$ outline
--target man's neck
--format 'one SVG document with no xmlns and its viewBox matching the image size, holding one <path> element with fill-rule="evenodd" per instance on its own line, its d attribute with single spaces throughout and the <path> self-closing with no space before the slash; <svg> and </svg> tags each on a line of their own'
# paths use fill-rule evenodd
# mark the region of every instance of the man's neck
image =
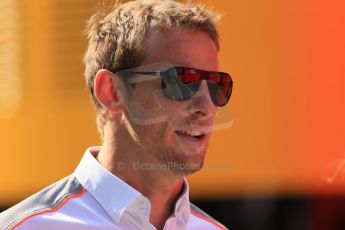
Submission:
<svg viewBox="0 0 345 230">
<path fill-rule="evenodd" d="M 122 154 L 120 153 L 121 149 L 113 148 L 116 143 L 110 144 L 105 142 L 97 156 L 97 160 L 108 170 L 138 191 L 150 200 L 151 204 L 150 223 L 154 225 L 158 229 L 163 229 L 166 221 L 173 211 L 175 203 L 182 190 L 183 184 L 183 177 L 168 177 L 167 173 L 163 173 L 158 170 L 144 170 L 134 165 L 134 161 L 129 157 L 124 157 L 126 153 Z"/>
</svg>

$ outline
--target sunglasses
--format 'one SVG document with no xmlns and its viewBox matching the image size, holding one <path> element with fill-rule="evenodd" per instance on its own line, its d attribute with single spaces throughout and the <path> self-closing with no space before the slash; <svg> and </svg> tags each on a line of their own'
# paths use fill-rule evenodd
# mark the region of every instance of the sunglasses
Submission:
<svg viewBox="0 0 345 230">
<path fill-rule="evenodd" d="M 128 70 L 121 70 L 117 72 L 120 75 L 143 75 L 156 76 L 162 78 L 161 88 L 165 95 L 170 99 L 179 101 L 186 100 L 192 97 L 198 90 L 201 84 L 202 80 L 206 80 L 211 98 L 213 103 L 217 106 L 221 107 L 226 105 L 230 98 L 232 90 L 233 84 L 232 78 L 229 74 L 222 72 L 207 71 L 201 70 L 194 68 L 177 66 L 173 66 L 163 71 L 150 71 Z"/>
</svg>

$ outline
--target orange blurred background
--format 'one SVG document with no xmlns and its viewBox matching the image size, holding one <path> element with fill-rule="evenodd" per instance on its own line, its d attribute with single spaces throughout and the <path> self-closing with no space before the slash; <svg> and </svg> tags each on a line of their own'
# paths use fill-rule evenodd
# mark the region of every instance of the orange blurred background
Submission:
<svg viewBox="0 0 345 230">
<path fill-rule="evenodd" d="M 229 104 L 219 112 L 230 117 L 231 126 L 214 131 L 205 164 L 205 169 L 189 178 L 193 197 L 202 198 L 212 197 L 227 198 L 242 196 L 272 196 L 297 195 L 310 196 L 326 194 L 343 195 L 345 191 L 345 15 L 345 2 L 340 0 L 321 1 L 293 0 L 278 1 L 274 0 L 247 0 L 235 1 L 213 0 L 203 2 L 224 16 L 218 26 L 221 40 L 220 62 L 222 71 L 230 72 L 234 81 L 234 90 Z M 101 143 L 95 124 L 95 114 L 83 78 L 84 68 L 82 62 L 87 43 L 83 32 L 86 20 L 94 13 L 101 1 L 87 0 L 1 0 L 0 7 L 0 140 L 1 145 L 0 190 L 0 204 L 10 204 L 18 201 L 57 180 L 73 172 L 86 148 Z"/>
</svg>

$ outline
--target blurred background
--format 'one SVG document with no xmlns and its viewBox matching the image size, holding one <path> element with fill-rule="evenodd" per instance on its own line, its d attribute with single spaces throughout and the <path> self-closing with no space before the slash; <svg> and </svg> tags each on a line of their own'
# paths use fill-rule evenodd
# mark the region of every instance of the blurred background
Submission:
<svg viewBox="0 0 345 230">
<path fill-rule="evenodd" d="M 341 0 L 240 0 L 207 0 L 201 1 L 224 16 L 218 26 L 221 40 L 220 63 L 221 70 L 231 73 L 234 81 L 234 90 L 227 108 L 222 109 L 223 119 L 219 121 L 220 127 L 213 134 L 205 164 L 205 169 L 189 178 L 191 186 L 191 199 L 211 215 L 231 229 L 280 229 L 297 230 L 301 229 L 332 230 L 345 229 L 345 29 L 345 2 Z M 83 34 L 86 20 L 102 5 L 107 5 L 111 1 L 83 0 L 0 0 L 0 209 L 4 210 L 55 181 L 72 173 L 88 146 L 101 145 L 95 122 L 95 114 L 84 81 L 82 59 L 88 42 Z M 227 126 L 221 126 L 226 120 Z"/>
</svg>

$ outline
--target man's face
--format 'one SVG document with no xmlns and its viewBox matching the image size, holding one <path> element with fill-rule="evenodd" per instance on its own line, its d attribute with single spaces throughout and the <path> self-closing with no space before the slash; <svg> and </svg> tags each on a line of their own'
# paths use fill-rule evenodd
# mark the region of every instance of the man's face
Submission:
<svg viewBox="0 0 345 230">
<path fill-rule="evenodd" d="M 188 99 L 183 101 L 177 101 L 170 99 L 163 94 L 161 90 L 161 78 L 156 79 L 135 84 L 131 91 L 129 99 L 126 103 L 127 108 L 125 112 L 126 126 L 136 144 L 139 144 L 141 150 L 139 158 L 145 163 L 162 164 L 166 164 L 173 175 L 186 175 L 198 170 L 202 167 L 216 113 L 216 106 L 212 103 L 207 86 L 206 81 L 202 82 L 199 89 L 195 95 Z M 212 71 L 218 71 L 217 49 L 212 39 L 203 31 L 182 30 L 177 30 L 161 32 L 162 31 L 151 31 L 147 40 L 145 58 L 139 66 L 144 66 L 156 63 L 166 62 L 176 66 L 180 66 L 191 67 L 203 70 Z M 200 138 L 196 138 L 182 133 L 187 131 L 200 131 L 205 134 Z M 163 70 L 164 66 L 156 67 L 153 65 L 147 71 Z"/>
</svg>

